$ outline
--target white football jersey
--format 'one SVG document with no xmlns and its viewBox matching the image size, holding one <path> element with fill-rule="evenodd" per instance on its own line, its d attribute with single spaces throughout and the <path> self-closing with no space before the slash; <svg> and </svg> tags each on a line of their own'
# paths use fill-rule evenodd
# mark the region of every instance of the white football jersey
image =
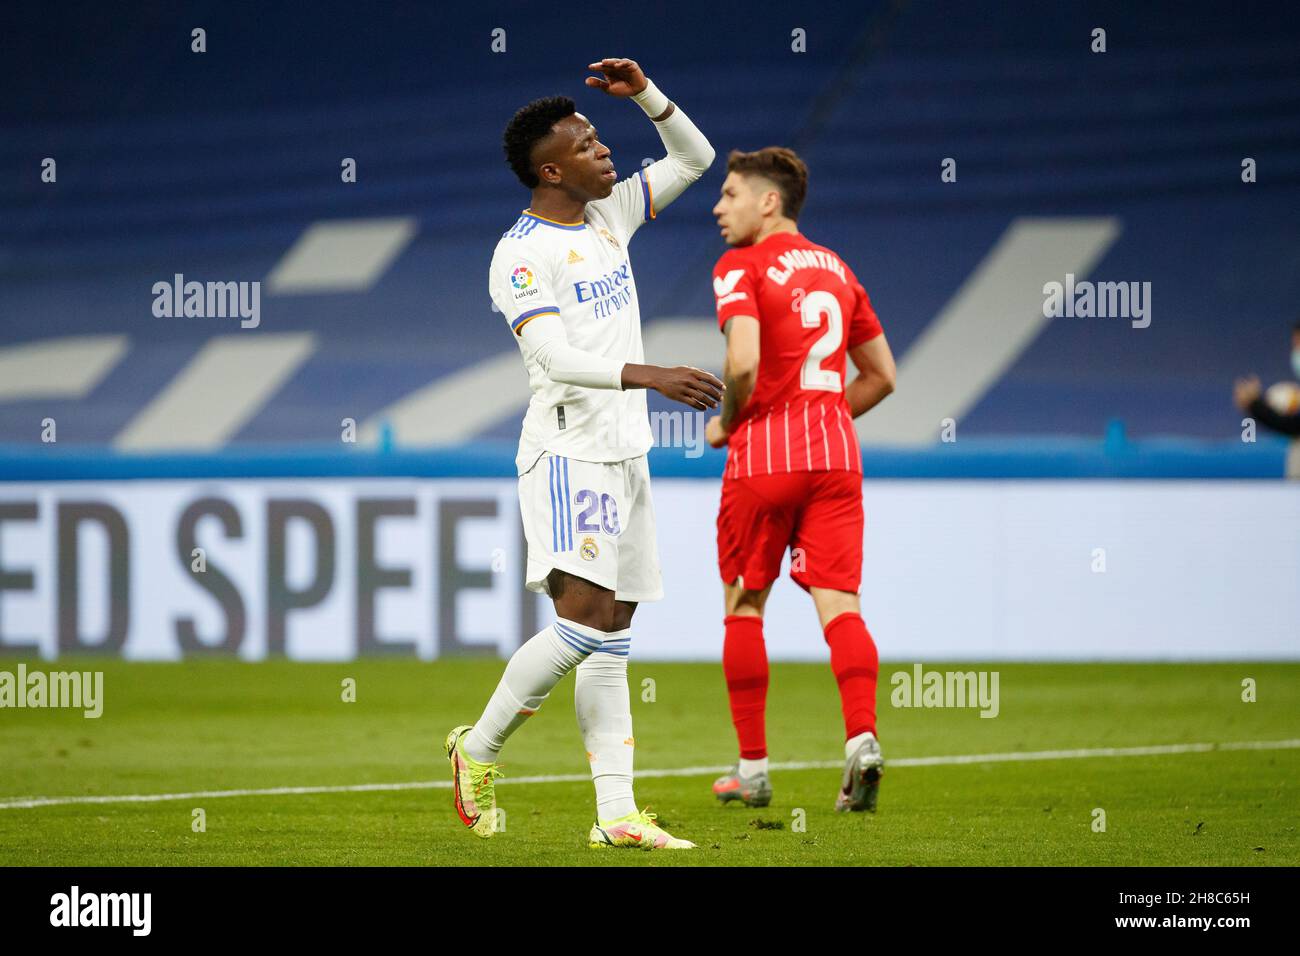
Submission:
<svg viewBox="0 0 1300 956">
<path fill-rule="evenodd" d="M 613 462 L 643 456 L 652 445 L 645 389 L 589 389 L 553 382 L 534 359 L 521 331 L 531 319 L 544 315 L 559 315 L 569 346 L 623 363 L 644 364 L 638 296 L 628 254 L 629 241 L 641 224 L 655 216 L 651 177 L 643 171 L 618 183 L 608 198 L 587 203 L 582 223 L 555 222 L 525 211 L 497 244 L 489 272 L 490 297 L 507 320 L 522 351 L 532 393 L 522 428 L 517 462 L 518 474 L 525 474 L 545 451 L 581 461 Z"/>
</svg>

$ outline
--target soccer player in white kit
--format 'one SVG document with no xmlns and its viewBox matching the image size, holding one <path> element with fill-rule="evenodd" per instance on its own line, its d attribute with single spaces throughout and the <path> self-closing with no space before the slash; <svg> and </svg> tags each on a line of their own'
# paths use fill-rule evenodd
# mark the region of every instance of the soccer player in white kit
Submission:
<svg viewBox="0 0 1300 956">
<path fill-rule="evenodd" d="M 497 757 L 507 738 L 535 713 L 562 676 L 576 668 L 575 704 L 596 790 L 597 820 L 589 835 L 589 845 L 682 850 L 695 845 L 670 835 L 633 801 L 633 742 L 627 674 L 631 618 L 638 603 L 663 597 L 646 455 L 651 444 L 645 388 L 700 410 L 716 407 L 724 385 L 711 374 L 691 367 L 668 368 L 644 364 L 638 297 L 626 247 L 633 235 L 705 172 L 715 152 L 693 123 L 649 81 L 634 60 L 610 58 L 591 64 L 587 85 L 616 97 L 631 98 L 652 119 L 668 155 L 619 183 L 608 149 L 571 99 L 557 96 L 536 100 L 515 113 L 503 136 L 508 163 L 532 194 L 530 205 L 497 244 L 490 269 L 489 289 L 521 349 L 533 393 L 523 424 L 517 460 L 521 512 L 528 546 L 526 588 L 551 596 L 558 619 L 516 650 L 477 724 L 453 728 L 444 744 L 452 765 L 455 806 L 462 822 L 480 836 L 491 837 L 496 829 L 494 781 Z"/>
</svg>

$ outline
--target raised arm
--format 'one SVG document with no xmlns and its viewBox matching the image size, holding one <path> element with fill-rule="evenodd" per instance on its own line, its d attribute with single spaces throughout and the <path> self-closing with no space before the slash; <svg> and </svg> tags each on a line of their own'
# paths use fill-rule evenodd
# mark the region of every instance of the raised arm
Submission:
<svg viewBox="0 0 1300 956">
<path fill-rule="evenodd" d="M 647 218 L 651 218 L 674 200 L 709 168 L 716 154 L 710 143 L 684 112 L 667 98 L 645 75 L 637 63 L 631 59 L 607 58 L 589 65 L 589 69 L 603 72 L 604 78 L 588 77 L 586 83 L 611 95 L 633 99 L 654 123 L 668 154 L 643 171 L 650 189 L 652 206 Z"/>
</svg>

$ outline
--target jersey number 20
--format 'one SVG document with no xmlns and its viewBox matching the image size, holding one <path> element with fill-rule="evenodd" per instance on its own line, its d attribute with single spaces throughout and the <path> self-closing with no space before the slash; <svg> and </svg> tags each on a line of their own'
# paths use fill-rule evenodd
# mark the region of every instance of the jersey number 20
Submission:
<svg viewBox="0 0 1300 956">
<path fill-rule="evenodd" d="M 826 316 L 828 322 L 826 330 L 811 346 L 801 369 L 801 387 L 805 389 L 838 392 L 842 391 L 842 378 L 839 372 L 821 368 L 821 362 L 836 351 L 843 341 L 842 313 L 839 301 L 832 293 L 824 291 L 814 291 L 805 295 L 801 304 L 801 323 L 804 328 L 819 328 L 822 322 L 822 316 Z"/>
</svg>

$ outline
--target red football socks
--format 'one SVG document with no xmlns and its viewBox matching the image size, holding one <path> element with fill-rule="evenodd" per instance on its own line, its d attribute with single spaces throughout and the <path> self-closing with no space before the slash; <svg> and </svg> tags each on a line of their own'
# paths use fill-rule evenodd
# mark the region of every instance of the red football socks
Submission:
<svg viewBox="0 0 1300 956">
<path fill-rule="evenodd" d="M 829 622 L 823 632 L 830 649 L 832 670 L 839 686 L 847 740 L 865 732 L 876 732 L 876 693 L 879 665 L 877 649 L 860 614 L 846 611 Z"/>
<path fill-rule="evenodd" d="M 730 615 L 724 618 L 725 629 L 723 664 L 733 720 L 739 740 L 741 759 L 757 760 L 767 756 L 765 729 L 765 709 L 769 672 L 761 616 Z M 874 672 L 871 686 L 874 694 Z"/>
</svg>

